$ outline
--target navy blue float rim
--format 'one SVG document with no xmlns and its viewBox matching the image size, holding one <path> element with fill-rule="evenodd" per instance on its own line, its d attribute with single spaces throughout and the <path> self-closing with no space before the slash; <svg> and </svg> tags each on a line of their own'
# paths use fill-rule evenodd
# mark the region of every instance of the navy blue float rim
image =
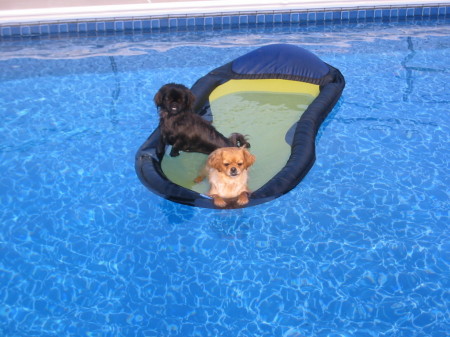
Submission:
<svg viewBox="0 0 450 337">
<path fill-rule="evenodd" d="M 253 206 L 273 200 L 285 194 L 297 186 L 310 170 L 316 160 L 315 147 L 315 139 L 321 124 L 333 108 L 339 99 L 345 86 L 345 79 L 339 70 L 324 62 L 307 50 L 296 46 L 283 44 L 276 44 L 259 48 L 238 58 L 233 61 L 215 69 L 197 81 L 191 89 L 196 97 L 195 111 L 202 115 L 206 115 L 209 109 L 209 96 L 216 87 L 232 79 L 284 79 L 298 81 L 320 85 L 320 93 L 307 108 L 297 123 L 291 145 L 291 154 L 285 166 L 269 181 L 251 194 L 249 203 L 245 207 Z M 160 144 L 160 131 L 158 127 L 139 148 L 135 157 L 135 170 L 140 180 L 149 190 L 163 198 L 185 205 L 207 208 L 215 208 L 211 199 L 207 196 L 178 185 L 169 180 L 165 175 L 161 167 L 161 162 L 164 155 L 165 144 Z M 288 71 L 289 65 L 293 71 Z"/>
</svg>

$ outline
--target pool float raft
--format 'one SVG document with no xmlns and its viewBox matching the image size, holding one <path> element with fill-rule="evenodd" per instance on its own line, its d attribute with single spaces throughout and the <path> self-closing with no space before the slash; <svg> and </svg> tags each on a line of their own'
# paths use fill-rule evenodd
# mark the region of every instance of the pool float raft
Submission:
<svg viewBox="0 0 450 337">
<path fill-rule="evenodd" d="M 256 161 L 249 174 L 249 187 L 253 191 L 246 207 L 270 201 L 290 191 L 302 180 L 311 168 L 315 160 L 315 137 L 322 122 L 333 108 L 340 97 L 345 85 L 345 80 L 339 70 L 327 64 L 310 52 L 297 46 L 284 44 L 276 44 L 262 47 L 252 51 L 212 71 L 198 80 L 191 89 L 196 97 L 195 111 L 210 121 L 224 136 L 236 131 L 248 136 L 252 152 L 256 157 Z M 209 183 L 194 184 L 194 180 L 206 160 L 207 155 L 196 153 L 182 153 L 177 157 L 169 157 L 169 146 L 160 146 L 160 133 L 158 127 L 137 151 L 135 159 L 135 167 L 138 177 L 144 185 L 159 196 L 178 203 L 205 208 L 215 208 L 212 199 L 206 195 Z"/>
</svg>

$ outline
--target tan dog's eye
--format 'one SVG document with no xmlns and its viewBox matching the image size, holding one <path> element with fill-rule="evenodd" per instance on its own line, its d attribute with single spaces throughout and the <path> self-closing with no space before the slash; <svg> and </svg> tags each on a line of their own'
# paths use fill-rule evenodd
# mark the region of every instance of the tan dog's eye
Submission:
<svg viewBox="0 0 450 337">
<path fill-rule="evenodd" d="M 224 166 L 227 167 L 231 164 L 228 163 L 224 163 Z"/>
<path fill-rule="evenodd" d="M 238 166 L 242 166 L 243 164 L 244 163 L 240 162 L 239 161 Z"/>
</svg>

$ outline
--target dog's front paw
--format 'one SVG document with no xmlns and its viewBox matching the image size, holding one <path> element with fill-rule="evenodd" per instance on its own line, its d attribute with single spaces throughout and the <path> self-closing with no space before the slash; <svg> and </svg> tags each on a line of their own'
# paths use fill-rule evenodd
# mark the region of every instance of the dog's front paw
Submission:
<svg viewBox="0 0 450 337">
<path fill-rule="evenodd" d="M 180 155 L 180 152 L 177 150 L 172 149 L 170 153 L 171 158 L 172 157 L 175 157 Z"/>
<path fill-rule="evenodd" d="M 226 207 L 227 204 L 226 203 L 224 199 L 218 196 L 213 196 L 214 205 L 217 207 L 222 208 Z"/>
<path fill-rule="evenodd" d="M 239 206 L 241 206 L 246 205 L 249 201 L 248 197 L 248 193 L 246 192 L 242 192 L 238 197 L 237 201 L 236 201 Z"/>
</svg>

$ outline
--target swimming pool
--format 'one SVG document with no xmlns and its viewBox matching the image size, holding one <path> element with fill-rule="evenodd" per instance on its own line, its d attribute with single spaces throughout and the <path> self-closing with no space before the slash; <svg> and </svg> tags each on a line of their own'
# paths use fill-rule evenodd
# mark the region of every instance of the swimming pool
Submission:
<svg viewBox="0 0 450 337">
<path fill-rule="evenodd" d="M 32 39 L 6 40 L 0 44 L 0 135 L 0 198 L 2 206 L 0 237 L 0 335 L 14 336 L 444 336 L 449 330 L 449 161 L 450 23 L 448 19 L 387 23 L 380 22 L 333 25 L 274 25 L 211 30 Z M 343 72 L 347 83 L 342 98 L 322 126 L 317 139 L 317 161 L 307 176 L 293 191 L 271 202 L 242 210 L 208 210 L 179 205 L 153 195 L 139 181 L 134 171 L 134 152 L 159 122 L 151 98 L 162 84 L 173 81 L 191 85 L 210 70 L 260 46 L 274 42 L 290 43 L 305 47 Z"/>
</svg>

